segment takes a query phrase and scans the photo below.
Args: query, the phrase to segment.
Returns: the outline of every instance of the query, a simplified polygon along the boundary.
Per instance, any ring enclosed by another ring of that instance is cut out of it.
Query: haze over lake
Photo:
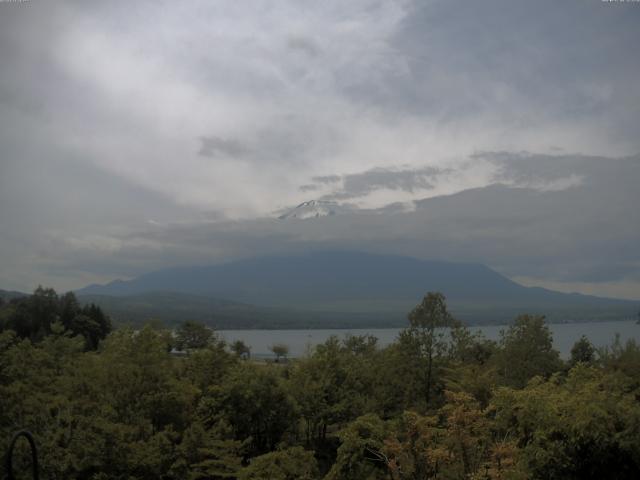
[[[369,334],[378,338],[378,346],[383,347],[395,341],[401,328],[385,328],[383,329],[310,329],[288,330],[223,330],[218,333],[228,342],[241,340],[251,347],[251,354],[256,357],[274,357],[268,348],[275,343],[283,343],[289,347],[291,357],[298,357],[303,356],[313,347],[326,341],[330,336],[335,335],[342,339],[349,335],[364,335]],[[575,342],[584,334],[597,348],[609,345],[613,342],[615,335],[619,333],[622,344],[631,338],[640,341],[640,325],[630,321],[615,321],[611,322],[558,324],[550,324],[549,327],[553,335],[554,347],[566,358]],[[499,340],[501,329],[506,329],[507,325],[496,325],[492,326],[470,327],[471,332],[482,331],[487,338],[493,340]]]

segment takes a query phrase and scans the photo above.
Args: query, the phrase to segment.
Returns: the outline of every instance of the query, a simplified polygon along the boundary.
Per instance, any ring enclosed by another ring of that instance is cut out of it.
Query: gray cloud
[[[580,0],[528,2],[490,0],[463,5],[444,1],[279,2],[278,7],[257,9],[253,2],[144,2],[127,2],[0,2],[0,242],[0,287],[28,289],[41,282],[64,288],[134,274],[172,264],[208,262],[286,249],[344,247],[486,262],[507,274],[559,282],[632,282],[637,273],[637,157],[616,160],[640,152],[637,126],[640,119],[640,64],[637,60],[640,11],[635,5]],[[314,222],[284,224],[260,219],[276,210],[305,201],[310,197],[347,200],[374,211]],[[415,201],[415,212],[406,212],[406,204]]]
[[[160,225],[141,223],[120,231],[105,231],[99,236],[81,235],[71,241],[65,237],[35,241],[36,246],[48,242],[49,254],[58,260],[42,269],[47,275],[68,277],[72,271],[79,278],[85,278],[80,273],[98,272],[106,278],[125,277],[168,266],[213,263],[258,255],[333,249],[353,249],[415,256],[419,258],[479,262],[487,264],[512,277],[527,277],[533,284],[557,287],[580,285],[583,290],[597,293],[597,284],[608,294],[634,298],[640,282],[640,258],[637,246],[640,242],[640,214],[637,209],[638,194],[636,186],[640,180],[640,157],[613,159],[581,157],[549,157],[547,161],[570,165],[587,180],[581,185],[560,191],[546,191],[498,184],[416,202],[415,210],[346,210],[339,215],[300,221],[282,221],[274,218],[238,221],[175,221]],[[536,162],[536,156],[514,155],[510,161],[517,165],[524,161]]]
[[[417,171],[393,171],[379,168],[355,175],[347,175],[344,180],[346,193],[353,196],[358,196],[377,188],[386,188],[402,190],[410,192],[417,188],[422,189],[430,189],[434,186],[426,179],[440,172],[437,169],[429,168]]]
[[[312,178],[313,182],[324,184],[334,183],[340,181],[341,177],[338,175],[327,175],[325,176],[316,176]]]
[[[335,176],[313,177],[318,184],[329,184],[341,181],[341,185],[330,193],[321,198],[328,200],[345,200],[363,197],[377,190],[389,189],[412,193],[416,191],[430,190],[434,188],[433,182],[441,175],[451,173],[451,170],[432,167],[425,167],[418,169],[394,170],[386,168],[378,168],[355,174],[349,174],[341,177]],[[314,190],[318,189],[317,184]],[[308,188],[302,191],[309,191]]]
[[[292,36],[287,39],[287,46],[293,50],[300,51],[312,57],[316,57],[320,53],[320,49],[316,43],[311,39],[307,37],[301,36]]]

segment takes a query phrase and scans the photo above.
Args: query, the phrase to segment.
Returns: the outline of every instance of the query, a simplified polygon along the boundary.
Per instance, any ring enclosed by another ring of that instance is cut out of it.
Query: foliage
[[[569,365],[572,367],[580,363],[591,364],[595,361],[595,357],[596,351],[594,347],[590,341],[583,335],[573,346],[570,353]]]
[[[284,384],[280,370],[276,367],[269,367],[242,363],[233,367],[225,377],[223,382],[209,386],[198,407],[198,417],[206,427],[225,421],[230,425],[234,438],[238,440],[250,439],[250,453],[255,454],[265,453],[273,449],[283,440],[284,436],[295,424],[295,406]]]
[[[185,321],[176,329],[175,342],[175,347],[179,350],[189,350],[205,348],[214,340],[214,332],[204,324],[199,322],[189,321]]]
[[[284,358],[286,360],[287,357],[289,353],[289,347],[286,345],[281,343],[277,343],[268,348],[276,355],[276,362],[280,362],[280,358]]]
[[[239,357],[249,359],[251,355],[251,348],[247,345],[246,345],[244,341],[240,340],[235,340],[230,346],[231,350]]]
[[[621,343],[619,334],[616,334],[614,340],[610,346],[599,350],[600,362],[608,369],[621,372],[633,379],[640,385],[640,345],[633,339],[629,339],[624,345]]]
[[[110,318],[104,314],[100,307],[93,304],[81,306],[72,291],[60,296],[52,289],[39,286],[31,296],[14,298],[0,306],[0,330],[13,330],[20,338],[27,338],[35,342],[40,341],[52,332],[52,325],[58,322],[72,335],[83,336],[86,350],[93,350],[97,349],[99,342],[105,338],[112,329]]]
[[[640,478],[640,346],[633,340],[623,344],[617,337],[609,347],[595,351],[585,338],[578,340],[566,365],[552,347],[552,337],[542,317],[520,316],[502,335],[500,342],[492,342],[453,321],[440,294],[428,294],[410,316],[410,325],[393,344],[381,349],[373,336],[331,337],[304,357],[281,363],[241,360],[247,345],[227,345],[205,326],[185,323],[180,334],[188,355],[173,354],[174,334],[152,323],[138,330],[124,328],[105,334],[109,319],[99,309],[79,305],[72,293],[59,296],[50,289],[40,289],[31,297],[6,301],[0,309],[0,451],[4,451],[13,432],[26,427],[38,441],[43,479],[125,480],[286,479],[541,479]],[[25,449],[16,451],[17,466],[29,465]]]
[[[377,416],[373,414],[367,414],[357,419],[351,423],[339,433],[341,444],[337,452],[337,458],[331,469],[324,480],[373,480],[386,478],[387,466],[385,459],[381,453],[387,433],[387,424]]]
[[[496,356],[496,366],[502,382],[506,385],[522,388],[532,378],[538,375],[548,377],[554,372],[559,370],[562,366],[559,354],[553,347],[553,341],[551,333],[542,316],[521,315],[515,319],[514,323],[505,331],[501,331],[500,350]]]
[[[313,452],[304,450],[302,447],[297,446],[283,450],[279,450],[272,452],[253,458],[248,466],[241,471],[238,476],[238,480],[312,480],[318,478],[318,470],[317,463],[314,457]]]
[[[640,474],[640,445],[638,441],[640,429],[640,406],[637,401],[638,389],[629,392],[629,383],[617,375],[578,363],[565,378],[557,375],[546,381],[539,378],[531,382],[524,390],[505,388],[499,390],[493,402],[497,427],[502,433],[514,435],[522,452],[523,462],[534,478],[564,478],[568,479],[595,478],[638,478]]]
[[[430,404],[434,382],[434,378],[440,365],[441,358],[446,351],[448,344],[445,338],[445,328],[453,327],[456,323],[447,308],[444,295],[437,293],[430,292],[423,299],[408,315],[410,326],[401,333],[399,340],[403,351],[409,354],[409,361],[413,363],[413,367],[416,372],[422,372],[421,386],[423,391],[424,399],[426,405]]]

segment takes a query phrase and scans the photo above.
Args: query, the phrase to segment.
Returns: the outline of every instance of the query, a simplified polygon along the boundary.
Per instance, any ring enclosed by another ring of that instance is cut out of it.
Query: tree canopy
[[[381,349],[372,335],[332,337],[305,356],[284,362],[241,360],[239,345],[227,345],[203,325],[184,324],[183,334],[190,355],[172,355],[173,334],[154,323],[141,329],[119,328],[91,343],[91,333],[107,315],[78,304],[72,294],[59,295],[41,288],[34,297],[8,301],[0,309],[0,451],[5,451],[13,432],[26,427],[38,441],[42,478],[102,480],[191,479],[305,479],[309,480],[376,479],[640,479],[640,348],[635,340],[623,343],[616,337],[608,348],[594,349],[586,339],[578,339],[567,362],[558,357],[543,316],[518,316],[495,343],[453,321],[440,294],[427,295],[411,313],[409,325],[392,344]],[[26,471],[29,459],[26,451],[16,450],[16,471]]]

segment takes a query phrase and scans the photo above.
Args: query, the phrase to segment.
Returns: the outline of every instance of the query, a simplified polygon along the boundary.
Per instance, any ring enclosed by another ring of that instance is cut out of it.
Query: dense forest
[[[494,342],[472,333],[449,314],[443,295],[430,293],[408,314],[408,324],[393,344],[381,349],[373,336],[332,337],[303,358],[255,361],[241,342],[229,346],[204,326],[188,321],[174,333],[153,322],[141,329],[113,328],[107,315],[95,305],[80,306],[72,293],[58,296],[53,290],[39,288],[32,296],[3,301],[0,307],[0,451],[5,452],[13,432],[24,428],[32,432],[38,445],[41,479],[237,479],[241,480],[328,479],[610,479],[640,478],[640,346],[632,340],[623,345],[615,337],[609,347],[596,350],[585,337],[578,339],[566,361],[553,348],[551,333],[540,316],[520,315]],[[28,475],[29,459],[26,444],[19,443],[14,469]]]

